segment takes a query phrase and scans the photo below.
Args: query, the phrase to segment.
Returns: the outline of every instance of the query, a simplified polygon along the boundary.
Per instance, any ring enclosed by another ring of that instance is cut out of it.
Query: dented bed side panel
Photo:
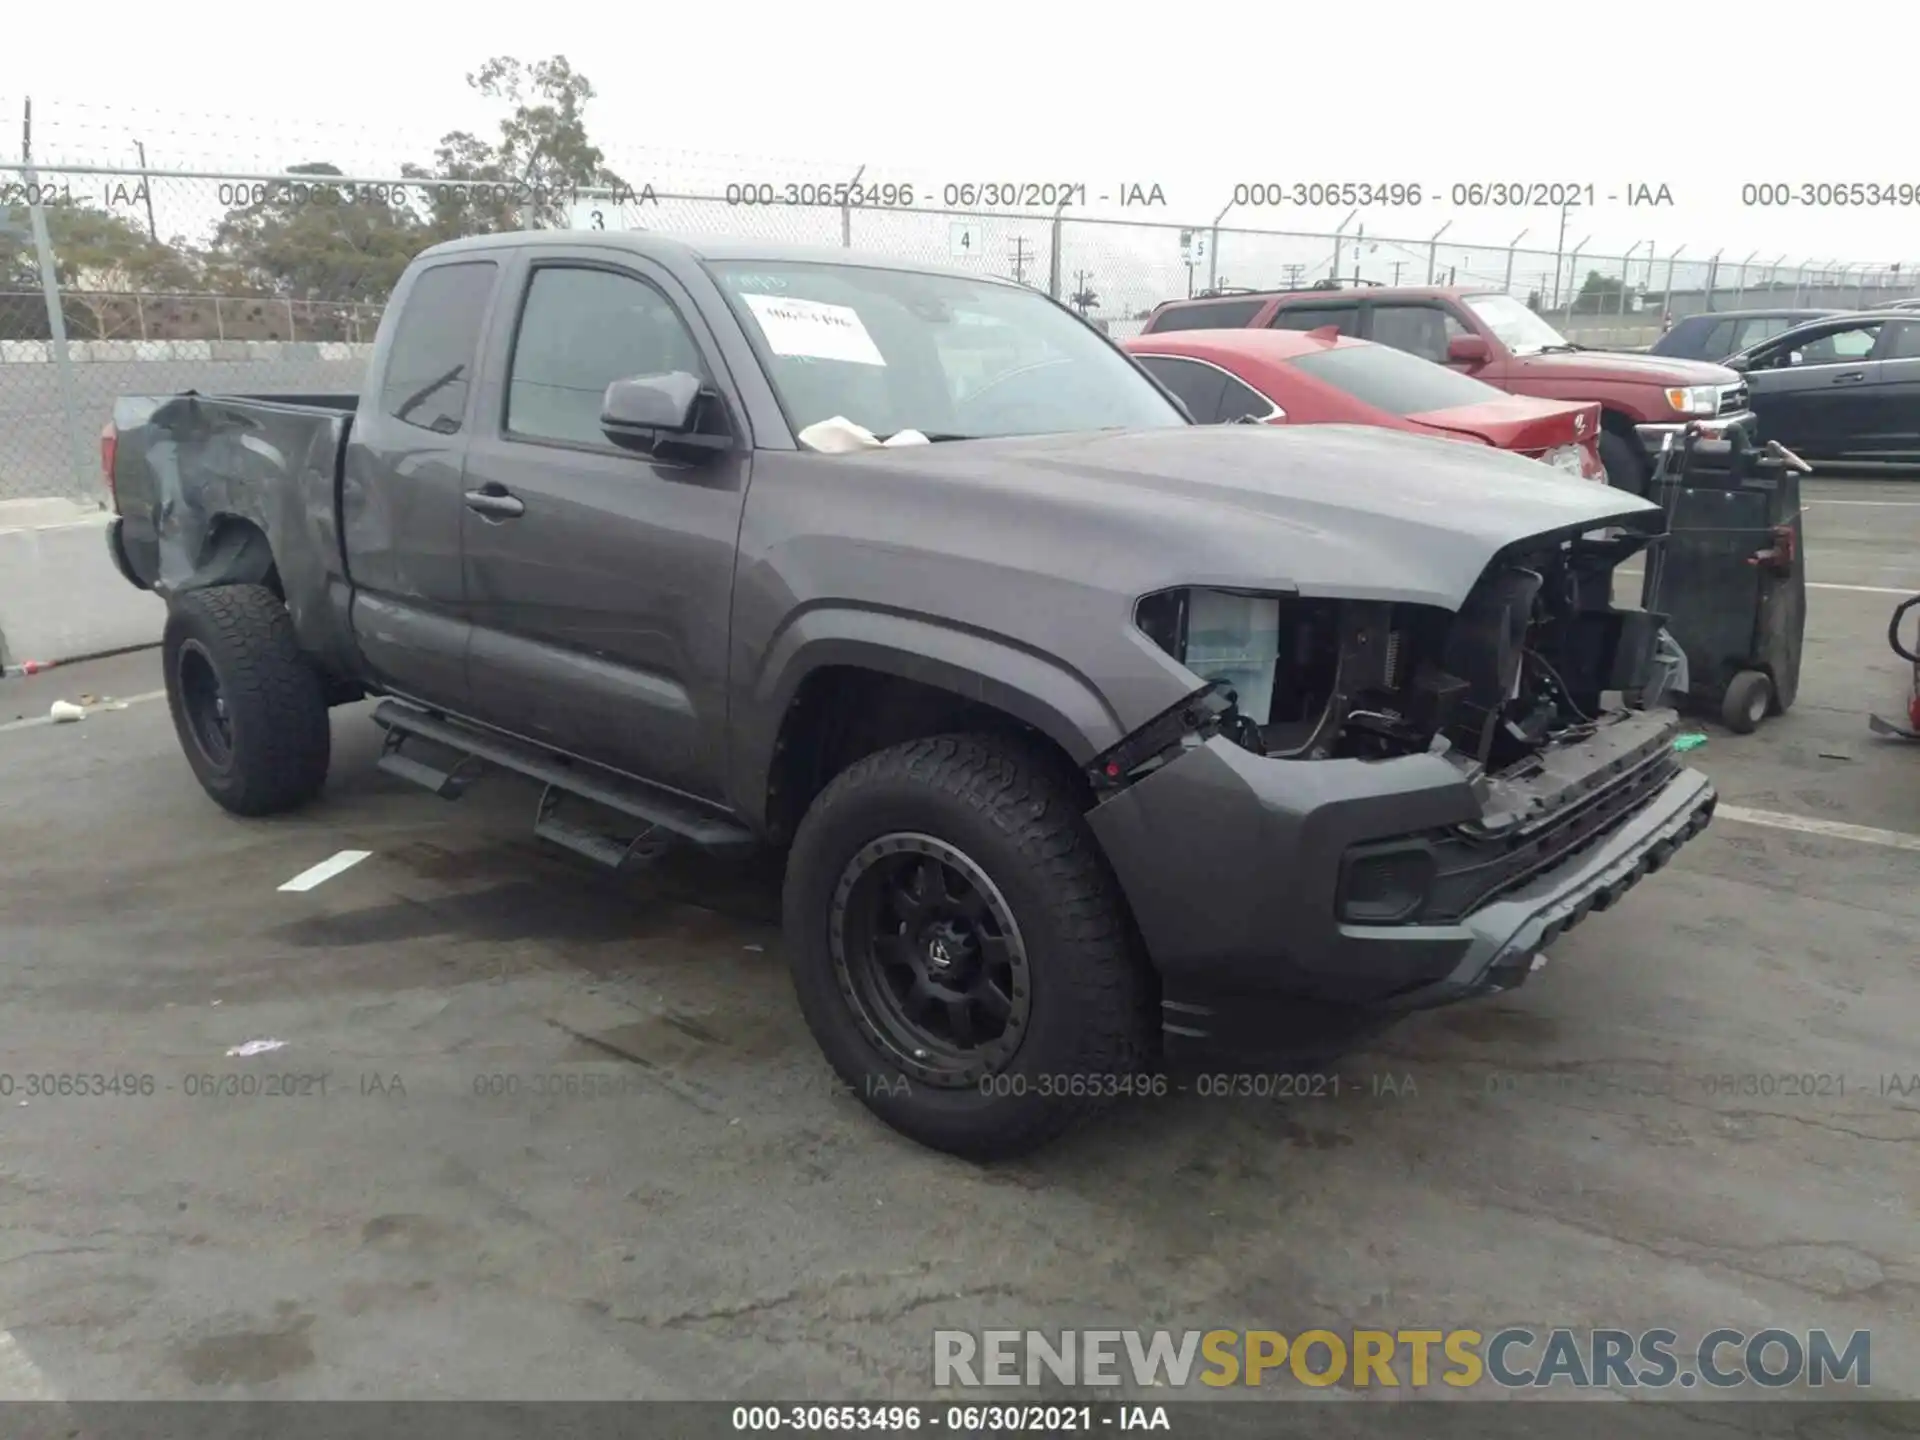
[[[121,430],[115,468],[119,506],[127,527],[129,552],[163,599],[213,585],[278,582],[302,648],[332,672],[350,676],[360,669],[343,602],[349,581],[337,523],[341,462],[352,420],[352,411],[327,403],[187,394],[154,402],[142,423],[128,410],[141,402],[123,400],[115,416]]]

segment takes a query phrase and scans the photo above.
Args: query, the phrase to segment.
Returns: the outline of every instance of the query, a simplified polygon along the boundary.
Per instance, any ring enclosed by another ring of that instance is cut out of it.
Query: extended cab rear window
[[[383,412],[398,420],[438,434],[451,435],[461,431],[484,318],[497,273],[497,265],[491,260],[453,263],[429,267],[417,276],[402,307],[390,347],[380,399]]]
[[[1290,363],[1299,372],[1341,390],[1369,406],[1400,417],[1503,399],[1505,392],[1437,364],[1382,344],[1344,345],[1293,359]]]
[[[1246,328],[1267,302],[1254,300],[1171,307],[1152,317],[1142,333],[1159,333],[1169,331],[1226,328]]]

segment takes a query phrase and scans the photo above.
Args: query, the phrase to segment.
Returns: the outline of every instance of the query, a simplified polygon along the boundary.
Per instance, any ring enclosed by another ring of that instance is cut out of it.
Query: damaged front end
[[[1678,716],[1640,705],[1655,668],[1662,616],[1612,605],[1613,570],[1647,538],[1612,530],[1538,537],[1497,554],[1456,612],[1424,605],[1185,587],[1145,596],[1136,609],[1136,626],[1202,683],[1190,696],[1093,762],[1094,828],[1115,858],[1188,1035],[1250,988],[1408,1009],[1520,984],[1546,944],[1656,869],[1711,817],[1714,791],[1674,753]],[[1152,879],[1131,852],[1149,835],[1184,832],[1177,859],[1161,852]]]
[[[1380,758],[1424,752],[1457,754],[1477,775],[1504,776],[1525,768],[1553,746],[1588,737],[1639,697],[1652,675],[1662,616],[1611,604],[1613,570],[1645,544],[1643,537],[1625,533],[1562,540],[1503,556],[1490,566],[1457,613],[1429,606],[1182,588],[1144,597],[1136,609],[1140,630],[1208,685],[1187,704],[1211,716],[1206,725],[1260,756],[1291,759]],[[1111,784],[1134,767],[1103,777]]]

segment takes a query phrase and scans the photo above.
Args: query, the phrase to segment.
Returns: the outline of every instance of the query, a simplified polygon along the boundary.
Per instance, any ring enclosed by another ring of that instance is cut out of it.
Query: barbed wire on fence
[[[1135,331],[1153,305],[1211,289],[1292,287],[1329,279],[1506,291],[1597,344],[1650,340],[1664,315],[1759,304],[1853,308],[1913,290],[1911,269],[1781,256],[1768,262],[1656,253],[1652,243],[1621,256],[1373,234],[1312,232],[1077,215],[1069,207],[984,209],[946,204],[956,186],[925,194],[890,181],[865,189],[795,183],[811,204],[762,203],[762,192],[670,193],[634,186],[535,187],[416,173],[366,178],[317,167],[299,171],[206,171],[101,165],[0,163],[0,496],[96,492],[85,458],[116,394],[198,389],[341,391],[355,389],[388,292],[418,250],[458,236],[524,228],[642,229],[686,236],[752,238],[874,253],[1014,279],[1057,296],[1117,336]]]

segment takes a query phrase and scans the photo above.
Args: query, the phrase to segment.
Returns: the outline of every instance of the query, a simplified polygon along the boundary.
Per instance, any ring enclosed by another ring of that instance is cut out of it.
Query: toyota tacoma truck
[[[1360,427],[1201,427],[1127,355],[1065,307],[1021,285],[863,257],[638,234],[545,232],[461,239],[418,256],[387,306],[360,395],[122,397],[102,441],[115,512],[107,542],[126,579],[165,598],[164,683],[185,757],[210,797],[238,816],[267,816],[315,799],[329,771],[329,707],[372,696],[387,770],[447,797],[501,769],[538,781],[537,833],[611,867],[642,863],[670,844],[784,850],[784,949],[805,1018],[833,1067],[875,1113],[921,1143],[980,1158],[1034,1148],[1113,1096],[1142,1093],[1190,1060],[1241,1067],[1422,1008],[1517,987],[1556,938],[1661,866],[1710,820],[1716,790],[1674,752],[1675,715],[1635,705],[1660,618],[1611,604],[1612,570],[1662,530],[1653,504],[1486,448]]]
[[[1524,303],[1500,291],[1455,287],[1339,286],[1323,282],[1304,290],[1233,292],[1162,303],[1149,316],[1142,333],[1205,328],[1281,328],[1308,331],[1330,328],[1332,333],[1372,340],[1456,369],[1512,394],[1601,405],[1599,449],[1610,485],[1644,496],[1653,460],[1670,434],[1677,441],[1689,423],[1698,422],[1708,434],[1736,422],[1755,434],[1745,380],[1726,366],[1676,357],[1586,348],[1571,342]]]

